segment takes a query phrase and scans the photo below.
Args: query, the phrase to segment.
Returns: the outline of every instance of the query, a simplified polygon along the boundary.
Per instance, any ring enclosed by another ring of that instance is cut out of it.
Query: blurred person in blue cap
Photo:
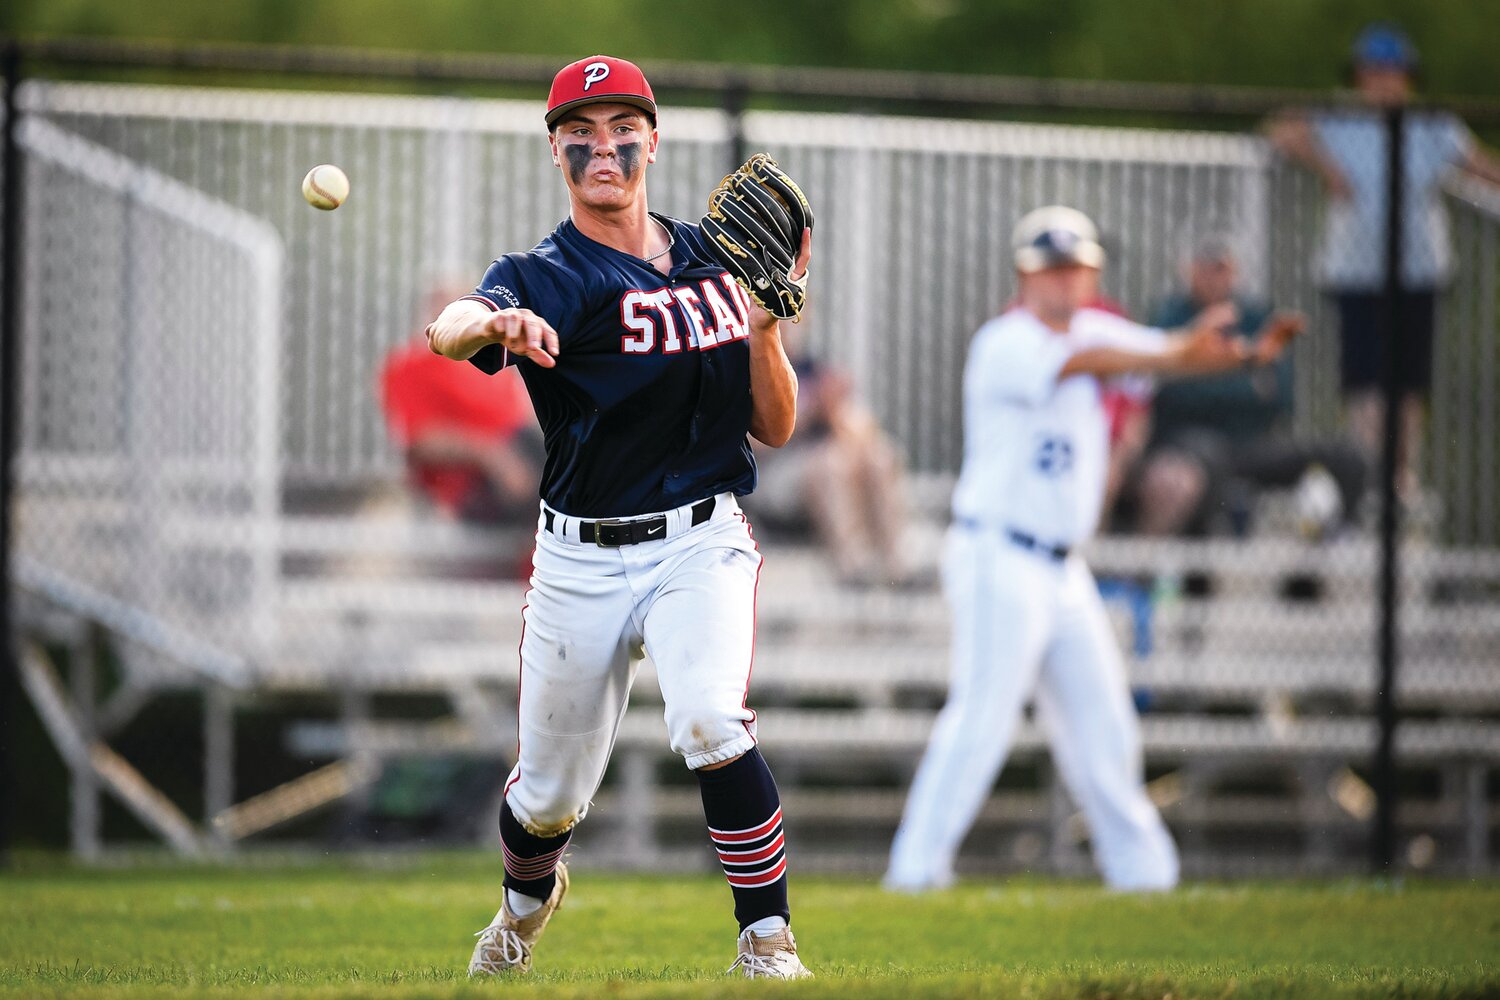
[[[1352,45],[1348,69],[1359,103],[1321,110],[1291,110],[1273,117],[1266,130],[1274,146],[1319,176],[1328,195],[1317,267],[1320,284],[1333,297],[1340,320],[1341,382],[1350,434],[1372,464],[1379,461],[1384,416],[1379,328],[1385,278],[1388,154],[1384,110],[1410,103],[1422,68],[1415,46],[1399,27],[1379,22],[1363,28]],[[1402,219],[1404,307],[1400,318],[1396,363],[1402,396],[1397,488],[1408,503],[1415,501],[1418,489],[1416,470],[1425,399],[1430,386],[1437,296],[1450,279],[1454,262],[1440,185],[1457,169],[1500,185],[1500,161],[1482,149],[1466,126],[1451,112],[1413,108],[1405,117],[1403,163],[1407,180]]]

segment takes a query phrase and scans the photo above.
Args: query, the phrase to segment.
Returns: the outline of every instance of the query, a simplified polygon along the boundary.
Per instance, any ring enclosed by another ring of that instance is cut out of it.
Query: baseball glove
[[[794,281],[789,277],[800,251],[803,232],[813,226],[812,212],[804,194],[768,155],[759,152],[733,173],[725,177],[709,197],[708,213],[701,219],[701,229],[719,262],[762,307],[781,319],[798,319],[806,301],[806,274]]]

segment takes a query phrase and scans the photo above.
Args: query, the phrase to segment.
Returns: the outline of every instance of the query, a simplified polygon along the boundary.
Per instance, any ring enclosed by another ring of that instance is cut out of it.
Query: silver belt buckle
[[[616,527],[628,523],[629,519],[604,519],[594,521],[595,531],[595,543],[597,547],[620,547],[619,543],[610,544],[602,540],[602,530],[605,526]]]

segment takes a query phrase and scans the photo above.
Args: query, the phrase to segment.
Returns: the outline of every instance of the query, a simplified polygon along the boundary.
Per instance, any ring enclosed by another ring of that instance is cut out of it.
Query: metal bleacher
[[[1124,584],[1109,602],[1143,713],[1143,737],[1153,793],[1183,841],[1188,872],[1333,871],[1359,862],[1349,848],[1367,828],[1371,794],[1359,776],[1374,753],[1374,581],[1377,551],[1371,538],[1356,535],[1321,544],[1285,536],[1238,541],[1168,541],[1105,537],[1090,545],[1089,556],[1101,579]],[[789,823],[817,867],[875,871],[946,687],[947,611],[937,589],[840,588],[814,548],[765,542],[751,698],[765,745],[787,795]],[[341,631],[340,645],[373,651],[356,669],[338,664],[339,682],[381,691],[425,691],[449,695],[455,711],[443,719],[352,718],[299,724],[290,731],[291,747],[308,757],[470,755],[494,759],[497,777],[512,759],[522,583],[474,580],[342,579],[320,576],[286,583],[286,606]],[[1401,636],[1407,657],[1397,690],[1406,718],[1396,744],[1405,775],[1430,778],[1434,789],[1409,799],[1400,814],[1403,834],[1423,844],[1416,859],[1451,870],[1488,871],[1498,819],[1489,786],[1500,759],[1499,616],[1490,604],[1458,605],[1439,595],[1500,581],[1500,559],[1411,543],[1408,548]],[[667,748],[658,688],[648,659],[639,674],[609,776],[577,844],[597,864],[697,867],[702,858],[675,848],[696,843],[697,794]],[[1067,874],[1088,870],[1080,823],[1047,766],[1045,735],[1029,720],[962,863],[977,872],[1035,866]],[[1141,583],[1193,574],[1212,576],[1210,596],[1152,593]],[[320,683],[305,663],[262,683],[296,689]],[[1280,588],[1298,576],[1318,580],[1316,596],[1285,596]],[[1281,838],[1281,852],[1264,852],[1267,836]]]
[[[1313,543],[1274,529],[1246,540],[1154,540],[1103,536],[1086,553],[1101,580],[1143,714],[1142,732],[1152,791],[1181,841],[1188,873],[1343,871],[1359,865],[1372,795],[1360,776],[1373,756],[1377,546],[1367,533]],[[523,581],[488,574],[498,552],[528,543],[525,531],[489,532],[405,512],[393,516],[283,515],[275,527],[277,572],[251,602],[233,604],[227,614],[272,623],[266,642],[229,654],[199,641],[214,631],[219,604],[210,600],[197,628],[139,632],[140,617],[116,619],[43,574],[22,587],[73,613],[120,626],[132,682],[146,692],[209,684],[232,710],[237,698],[288,706],[287,746],[312,764],[349,764],[367,785],[387,763],[413,757],[476,757],[491,762],[497,784],[513,759]],[[787,800],[789,826],[807,867],[864,872],[878,870],[913,770],[946,690],[948,616],[939,590],[840,586],[814,546],[765,538],[751,702]],[[1408,793],[1398,820],[1415,863],[1468,873],[1492,870],[1500,819],[1493,788],[1500,763],[1500,611],[1488,597],[1500,583],[1500,553],[1449,550],[1414,537],[1403,548],[1398,755]],[[701,847],[696,789],[667,747],[659,693],[649,659],[639,674],[610,772],[577,846],[594,863],[657,868],[707,866]],[[972,871],[1044,870],[1072,875],[1089,871],[1084,830],[1048,764],[1045,735],[1029,720],[960,863]],[[184,517],[163,535],[162,567],[194,567],[236,534]],[[72,510],[91,533],[121,534],[116,507]],[[138,669],[164,656],[199,662],[196,674]],[[333,704],[313,721],[294,721],[309,696]],[[912,544],[931,553],[940,528],[935,517]],[[60,532],[60,506],[44,501],[50,525]],[[402,696],[419,696],[421,711],[403,714]],[[228,812],[234,795],[221,786],[218,812]],[[1212,583],[1195,591],[1182,583],[1195,575]],[[358,798],[361,781],[338,789]],[[471,806],[482,817],[493,802]]]
[[[14,581],[26,634],[71,659],[75,719],[53,713],[74,738],[75,804],[98,794],[87,741],[106,741],[150,696],[178,689],[205,695],[205,835],[227,848],[313,808],[357,797],[386,763],[413,756],[475,755],[503,774],[513,752],[522,582],[495,570],[520,539],[412,514],[307,500],[395,482],[401,463],[383,429],[373,380],[383,353],[407,337],[432,266],[472,268],[498,247],[525,246],[566,211],[557,190],[498,179],[544,176],[548,159],[530,102],[36,82],[20,93],[28,176]],[[929,519],[913,548],[932,554],[962,440],[957,386],[969,332],[1014,292],[1001,220],[1037,203],[1067,201],[1093,213],[1115,241],[1109,291],[1137,314],[1173,280],[1173,248],[1186,233],[1229,226],[1246,232],[1245,274],[1258,291],[1321,316],[1303,244],[1314,228],[1312,188],[1253,135],[750,111],[743,134],[806,179],[822,232],[818,341],[903,446]],[[1194,873],[1349,871],[1361,867],[1371,795],[1361,776],[1373,752],[1377,547],[1366,532],[1314,544],[1271,520],[1248,541],[1100,540],[1090,547],[1139,696],[1150,781]],[[803,868],[877,870],[946,683],[947,609],[937,589],[846,589],[807,543],[765,539],[753,697]],[[1494,254],[1459,253],[1464,267],[1442,341],[1441,378],[1463,390],[1435,393],[1434,432],[1456,545],[1428,530],[1403,542],[1399,757],[1406,794],[1398,821],[1408,864],[1456,873],[1495,869],[1500,749],[1500,550],[1495,549],[1493,430],[1465,401],[1484,397],[1459,346],[1493,343]],[[650,665],[641,673],[612,770],[577,841],[581,856],[604,865],[709,868],[695,788],[668,748]],[[972,871],[1088,871],[1082,831],[1047,762],[1044,736],[1028,722],[961,861]],[[726,165],[732,133],[719,111],[675,108],[652,207],[693,218]],[[236,705],[283,712],[288,745],[322,776],[284,791],[232,787]],[[1329,337],[1308,337],[1299,357],[1297,431],[1325,430],[1338,393]],[[372,182],[334,216],[309,211],[293,193],[315,150]],[[1460,236],[1492,247],[1500,206],[1471,199]],[[121,681],[104,699],[92,697],[101,633]],[[890,218],[862,210],[897,190],[903,210]],[[917,249],[911,256],[881,252],[899,236]],[[173,846],[197,841],[172,819]],[[253,817],[234,799],[257,791]]]

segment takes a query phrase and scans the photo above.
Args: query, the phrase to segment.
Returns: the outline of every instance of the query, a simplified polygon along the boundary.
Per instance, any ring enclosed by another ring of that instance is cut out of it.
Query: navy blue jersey
[[[590,518],[635,515],[669,509],[723,492],[750,493],[757,477],[748,437],[751,413],[749,366],[749,297],[708,254],[697,225],[654,215],[675,234],[671,268],[665,277],[644,260],[589,239],[568,219],[530,252],[508,254],[493,263],[470,298],[496,309],[525,307],[547,320],[558,333],[560,347],[555,368],[543,368],[492,343],[475,354],[470,362],[490,374],[517,363],[535,408],[547,445],[540,494],[550,507],[569,515]]]

